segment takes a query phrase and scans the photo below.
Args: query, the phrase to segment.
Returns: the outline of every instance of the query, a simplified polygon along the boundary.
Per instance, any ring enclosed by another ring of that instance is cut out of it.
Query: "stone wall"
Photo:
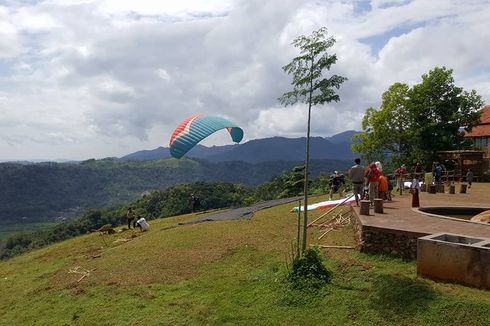
[[[371,253],[380,253],[403,258],[406,259],[416,259],[417,253],[417,239],[428,234],[425,234],[380,228],[363,225],[356,214],[352,214],[351,219],[356,241],[358,245],[358,249],[362,252]]]

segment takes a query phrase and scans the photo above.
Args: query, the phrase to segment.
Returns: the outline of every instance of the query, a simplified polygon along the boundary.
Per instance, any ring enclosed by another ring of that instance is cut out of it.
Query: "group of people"
[[[135,229],[137,225],[139,227],[141,231],[145,231],[149,229],[149,225],[145,218],[142,217],[137,214],[133,208],[134,207],[129,207],[126,215],[127,219],[128,230],[129,229],[131,229],[131,226]]]
[[[361,198],[370,200],[372,206],[373,206],[375,198],[380,198],[388,201],[392,201],[392,194],[394,181],[391,176],[385,174],[380,161],[372,162],[366,169],[360,165],[360,159],[355,159],[356,164],[348,171],[353,184],[353,190],[357,205],[359,205],[359,199]],[[412,168],[414,178],[412,179],[410,187],[410,193],[412,193],[412,207],[420,207],[419,199],[420,187],[419,178],[423,172],[420,163],[416,163]],[[400,176],[397,178],[397,188],[399,189],[404,186],[404,177],[408,175],[407,167],[403,164],[399,168],[395,170],[395,176]],[[439,180],[442,174],[439,169],[436,174],[439,178],[435,180]],[[361,191],[366,188],[369,190],[367,191]]]
[[[369,199],[372,206],[374,203],[374,198],[380,198],[390,201],[393,199],[391,194],[393,187],[392,181],[383,172],[382,165],[379,161],[370,163],[367,168],[361,165],[361,160],[357,157],[355,160],[355,164],[349,171],[349,176],[352,182],[353,191],[357,206],[359,206],[359,201],[362,199]]]
[[[366,170],[360,164],[360,159],[356,159],[355,164],[348,172],[353,184],[353,190],[357,205],[359,205],[359,198],[366,198],[364,188],[368,187],[368,196],[372,206],[374,198],[381,198],[385,200],[391,201],[392,197],[391,193],[393,189],[393,183],[390,176],[386,176],[383,172],[382,166],[380,162],[372,162]],[[412,177],[409,191],[412,195],[412,207],[420,207],[419,195],[421,190],[420,184],[420,180],[424,172],[421,163],[415,163],[412,168]],[[446,170],[443,164],[435,162],[431,173],[428,173],[430,179],[430,183],[434,182],[437,186],[443,182],[443,176]],[[398,190],[404,186],[404,178],[409,175],[406,167],[403,163],[395,172]],[[466,180],[468,184],[468,188],[471,188],[472,182],[474,177],[471,169],[467,169]]]
[[[134,230],[137,226],[142,230],[140,231],[145,231],[149,229],[149,225],[145,218],[137,214],[133,207],[129,207],[126,214],[127,220],[127,228],[130,229],[133,227]],[[193,193],[192,193],[190,197],[190,203],[192,210],[192,212],[197,212],[200,208],[200,200],[198,196]]]

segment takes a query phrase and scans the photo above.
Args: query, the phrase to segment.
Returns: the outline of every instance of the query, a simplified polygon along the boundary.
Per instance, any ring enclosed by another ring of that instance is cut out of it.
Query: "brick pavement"
[[[469,236],[473,236],[490,238],[490,224],[484,224],[444,218],[426,215],[411,208],[411,195],[407,191],[402,196],[396,195],[391,203],[385,202],[384,207],[384,213],[380,214],[374,213],[372,209],[369,216],[364,216],[359,214],[359,208],[353,207],[363,226],[371,227],[393,231],[397,231],[422,234],[430,234],[442,232],[461,234]],[[420,198],[420,207],[479,207],[490,208],[490,183],[477,183],[465,194],[456,193],[456,194],[441,193],[433,194],[422,192]],[[459,186],[458,184],[455,191],[459,192]]]

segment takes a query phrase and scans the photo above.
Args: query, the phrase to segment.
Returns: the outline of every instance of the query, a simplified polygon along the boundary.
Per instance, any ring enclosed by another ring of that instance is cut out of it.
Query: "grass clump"
[[[305,250],[302,256],[294,258],[291,269],[288,274],[287,278],[291,285],[294,289],[315,288],[320,288],[326,284],[330,283],[332,276],[332,272],[327,269],[323,262],[321,251],[316,246]]]

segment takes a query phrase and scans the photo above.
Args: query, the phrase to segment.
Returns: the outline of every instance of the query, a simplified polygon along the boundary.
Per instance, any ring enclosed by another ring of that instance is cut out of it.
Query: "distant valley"
[[[160,148],[132,153],[120,158],[92,159],[81,162],[59,163],[48,162],[40,163],[0,163],[0,221],[11,223],[26,223],[51,221],[55,219],[76,217],[83,209],[94,207],[105,207],[123,204],[139,197],[147,191],[165,188],[177,184],[201,181],[222,181],[252,186],[263,183],[291,168],[304,163],[305,147],[305,138],[290,139],[279,137],[253,140],[243,144],[209,147],[198,145],[182,160],[170,159],[168,148]],[[334,170],[346,170],[351,164],[351,160],[354,156],[350,150],[351,138],[354,131],[348,131],[329,138],[315,137],[311,138],[312,176],[330,173]]]

